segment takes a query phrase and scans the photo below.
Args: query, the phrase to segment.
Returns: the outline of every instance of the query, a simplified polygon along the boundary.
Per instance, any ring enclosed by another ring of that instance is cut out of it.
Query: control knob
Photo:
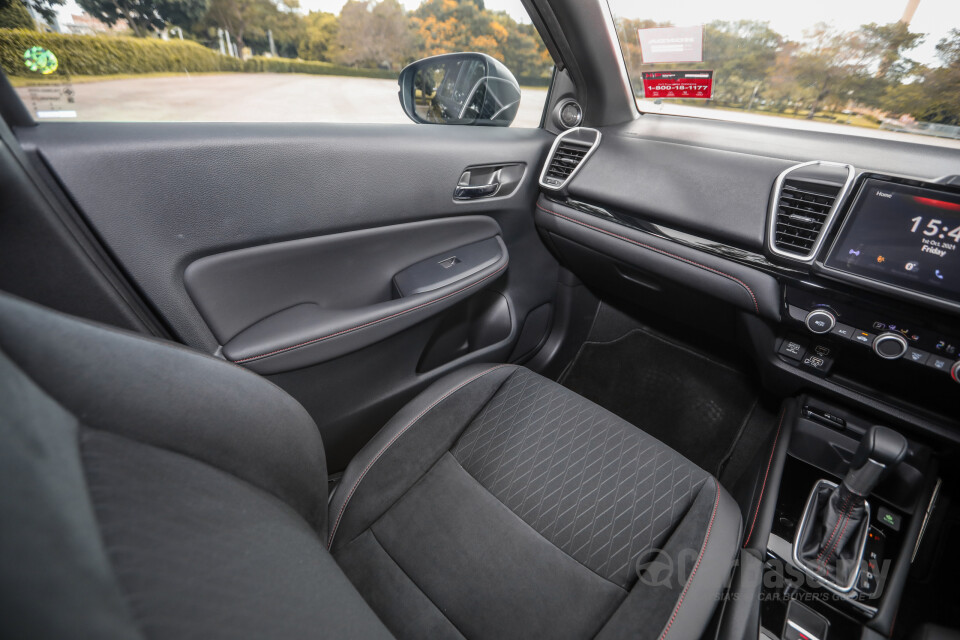
[[[960,360],[957,360],[952,366],[950,370],[951,377],[955,382],[960,383]]]
[[[836,324],[836,318],[831,312],[823,309],[818,309],[810,312],[806,315],[804,322],[807,328],[814,334],[825,334],[830,332]]]
[[[906,340],[902,335],[896,333],[888,332],[877,336],[872,345],[873,351],[882,358],[890,360],[894,360],[903,356],[906,352],[908,348],[908,344]]]

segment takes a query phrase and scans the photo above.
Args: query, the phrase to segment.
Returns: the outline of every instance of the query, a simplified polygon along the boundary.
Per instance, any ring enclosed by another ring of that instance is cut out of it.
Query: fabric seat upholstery
[[[308,414],[290,397],[252,372],[184,348],[98,326],[0,294],[0,481],[6,489],[0,495],[0,611],[5,627],[22,637],[175,638],[425,637],[460,638],[700,637],[729,576],[740,533],[740,511],[714,478],[637,428],[536,373],[511,365],[469,366],[434,383],[399,412],[352,461],[328,504],[323,444]]]
[[[613,637],[696,637],[705,626],[731,568],[740,529],[740,511],[716,480],[659,441],[565,388],[519,366],[470,366],[434,384],[397,415],[352,461],[331,501],[329,546],[343,569],[397,637],[419,637],[427,627],[434,638],[547,637],[555,638]],[[640,579],[637,572],[650,560],[670,575]]]

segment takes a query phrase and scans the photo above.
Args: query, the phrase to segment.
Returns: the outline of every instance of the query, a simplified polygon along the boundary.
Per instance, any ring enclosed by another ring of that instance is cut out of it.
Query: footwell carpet
[[[731,452],[757,400],[751,381],[735,369],[703,356],[693,350],[642,330],[636,329],[611,342],[585,344],[561,380],[564,385],[618,415],[676,450],[708,472],[718,474],[721,465]]]

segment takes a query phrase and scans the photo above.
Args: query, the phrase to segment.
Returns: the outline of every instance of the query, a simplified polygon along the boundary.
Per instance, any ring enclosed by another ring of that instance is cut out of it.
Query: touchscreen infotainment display
[[[960,194],[868,178],[863,184],[824,266],[889,284],[960,302]]]

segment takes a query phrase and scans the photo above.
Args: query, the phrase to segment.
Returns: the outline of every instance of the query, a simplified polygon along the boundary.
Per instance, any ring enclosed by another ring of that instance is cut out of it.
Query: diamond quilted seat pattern
[[[591,570],[624,588],[637,579],[634,564],[645,551],[660,546],[689,507],[708,474],[666,446],[611,413],[555,383],[522,368],[512,375],[458,440],[452,452],[461,465],[488,490],[541,535]]]

